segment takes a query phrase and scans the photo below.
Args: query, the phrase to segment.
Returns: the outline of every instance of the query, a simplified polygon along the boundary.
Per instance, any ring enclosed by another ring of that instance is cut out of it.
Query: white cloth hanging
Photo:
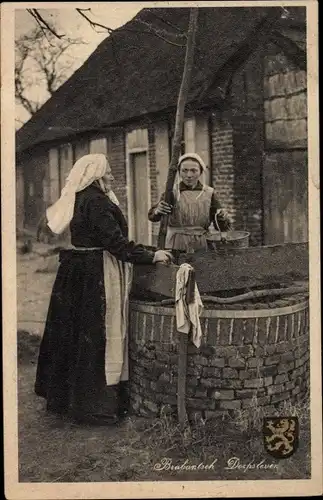
[[[190,271],[194,269],[188,263],[182,264],[177,272],[176,279],[175,305],[176,313],[176,323],[178,331],[187,334],[191,331],[192,333],[192,340],[195,346],[199,348],[201,344],[202,332],[200,322],[200,316],[202,313],[204,307],[198,290],[197,284],[194,285],[194,294],[193,301],[187,305],[186,296],[187,287]]]

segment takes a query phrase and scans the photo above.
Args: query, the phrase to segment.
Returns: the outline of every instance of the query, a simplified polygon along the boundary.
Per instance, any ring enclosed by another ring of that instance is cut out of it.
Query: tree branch
[[[52,95],[68,76],[69,67],[73,67],[73,63],[64,66],[62,59],[66,58],[65,54],[71,45],[81,43],[80,39],[70,39],[66,38],[57,40],[55,44],[50,43],[54,37],[53,30],[56,34],[56,29],[47,23],[51,30],[46,33],[41,25],[37,21],[37,27],[17,40],[15,44],[15,95],[16,99],[31,116],[38,110],[43,102],[34,102],[29,96],[29,90],[31,86],[46,88],[46,94]]]
[[[76,10],[90,25],[95,31],[96,26],[97,27],[101,28],[107,31],[108,31],[109,34],[113,33],[114,30],[113,29],[101,24],[91,20],[84,12],[88,12],[87,11],[91,12],[91,10],[90,8],[86,9],[76,8]]]
[[[180,34],[170,33],[165,30],[156,28],[150,24],[144,21],[136,20],[144,24],[148,27],[148,30],[136,30],[125,28],[120,28],[124,31],[132,32],[134,33],[149,34],[161,39],[167,43],[174,46],[182,47],[186,46],[183,44],[179,44],[173,41],[168,39],[167,37],[177,37],[187,39],[187,34],[180,32]],[[38,25],[46,36],[46,29],[54,36],[59,39],[65,38],[65,35],[59,35],[55,29],[47,23],[43,17],[39,13],[38,9],[26,9],[32,16],[36,21]],[[94,30],[98,33],[103,33],[96,30],[96,28],[100,28],[106,31],[111,34],[116,30],[107,26],[92,20],[85,12],[92,12],[90,8],[83,9],[81,8],[76,8],[77,13],[87,21]],[[180,31],[180,29],[174,25],[172,25],[177,31]],[[167,24],[171,25],[168,21],[162,20]]]
[[[54,28],[50,26],[44,18],[40,14],[38,9],[27,9],[27,10],[32,16],[36,21],[38,25],[44,33],[45,35],[45,33],[44,29],[48,30],[53,36],[59,39],[63,39],[65,35],[59,35]]]
[[[26,98],[23,94],[23,90],[20,90],[19,88],[15,87],[15,97],[18,101],[30,115],[32,115],[36,113],[40,106],[36,103]]]

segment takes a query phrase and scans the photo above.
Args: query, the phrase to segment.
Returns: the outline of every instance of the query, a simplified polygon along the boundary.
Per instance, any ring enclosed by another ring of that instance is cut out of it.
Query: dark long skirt
[[[103,252],[99,250],[88,251],[64,250],[60,252],[60,264],[51,297],[44,333],[40,347],[35,386],[35,393],[47,399],[47,410],[57,413],[66,413],[75,420],[93,423],[112,423],[127,410],[128,398],[128,385],[125,381],[115,386],[107,386],[105,375],[105,297],[103,267]]]

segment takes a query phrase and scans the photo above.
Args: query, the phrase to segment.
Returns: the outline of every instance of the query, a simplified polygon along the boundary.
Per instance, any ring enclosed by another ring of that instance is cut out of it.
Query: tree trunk
[[[168,172],[165,193],[165,201],[170,204],[172,192],[177,170],[177,165],[180,154],[184,116],[184,112],[190,86],[191,77],[194,61],[195,41],[197,29],[198,13],[198,8],[192,8],[190,11],[190,15],[188,32],[185,59],[181,85],[178,97],[174,135],[172,145],[172,149],[171,160]],[[160,227],[158,239],[158,247],[164,250],[169,216],[163,216],[160,223]]]

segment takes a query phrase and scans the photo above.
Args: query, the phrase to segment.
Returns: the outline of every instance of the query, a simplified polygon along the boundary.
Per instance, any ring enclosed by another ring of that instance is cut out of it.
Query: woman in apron
[[[113,177],[105,154],[85,155],[77,161],[69,174],[60,198],[46,213],[49,227],[54,234],[61,234],[69,225],[73,249],[60,250],[60,263],[52,293],[44,333],[40,347],[35,386],[35,393],[47,399],[47,410],[61,414],[65,414],[80,422],[96,424],[113,424],[125,413],[127,405],[128,351],[127,323],[128,317],[128,296],[131,284],[132,263],[169,262],[170,254],[164,251],[150,252],[140,245],[128,240],[128,230],[126,221],[118,205],[118,201],[111,188]]]
[[[206,170],[206,166],[200,156],[194,153],[189,153],[179,157],[177,177],[174,184],[172,205],[168,205],[164,200],[166,196],[163,194],[159,203],[150,209],[148,215],[149,220],[153,222],[157,222],[161,220],[162,215],[170,214],[169,222],[166,239],[166,248],[168,249],[187,252],[202,249],[207,249],[207,242],[206,238],[210,224],[213,223],[216,230],[227,231],[231,226],[229,218],[225,211],[221,209],[220,204],[216,198],[214,189],[206,185],[203,179]]]

